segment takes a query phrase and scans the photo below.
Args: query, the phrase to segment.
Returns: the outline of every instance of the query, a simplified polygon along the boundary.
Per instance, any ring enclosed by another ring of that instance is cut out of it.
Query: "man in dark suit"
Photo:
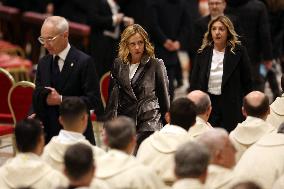
[[[228,5],[226,9],[226,13],[232,14],[238,17],[241,22],[240,23],[244,31],[245,38],[247,39],[247,47],[248,53],[250,60],[252,69],[253,90],[264,91],[265,87],[265,82],[266,76],[271,88],[275,99],[279,94],[279,87],[276,80],[272,67],[272,57],[273,59],[272,51],[272,47],[270,31],[269,20],[268,13],[264,4],[257,0],[239,0],[237,1],[228,1]],[[266,67],[262,74],[262,72],[260,68],[261,63]]]
[[[164,62],[167,69],[167,73],[169,82],[169,92],[172,101],[174,97],[174,80],[178,78],[176,78],[176,73],[179,68],[180,64],[177,53],[184,44],[182,43],[184,42],[188,32],[189,16],[186,7],[185,1],[181,0],[148,0],[148,10],[147,10],[149,18],[149,32],[151,35],[151,39],[155,45],[155,49],[156,57],[163,59]]]
[[[45,20],[41,29],[41,35],[39,38],[40,43],[46,48],[49,54],[45,56],[39,61],[36,76],[36,88],[33,97],[33,107],[38,118],[42,121],[46,135],[46,143],[55,135],[58,135],[61,128],[62,128],[58,121],[59,113],[59,106],[64,98],[71,96],[78,96],[84,100],[89,110],[94,110],[98,117],[103,113],[103,109],[100,96],[100,90],[94,64],[91,57],[71,46],[68,41],[68,35],[69,25],[65,18],[57,16],[51,16]],[[95,142],[91,121],[89,117],[87,129],[84,134],[89,141],[94,144]]]

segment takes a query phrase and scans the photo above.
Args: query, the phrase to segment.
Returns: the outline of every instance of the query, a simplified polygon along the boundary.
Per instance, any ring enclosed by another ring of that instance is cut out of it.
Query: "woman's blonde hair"
[[[241,43],[238,39],[238,34],[235,32],[233,23],[231,21],[228,17],[224,16],[218,16],[218,17],[209,22],[207,31],[204,35],[203,41],[201,46],[198,52],[201,52],[208,46],[214,45],[214,42],[212,36],[211,30],[214,23],[218,21],[222,23],[227,29],[228,36],[227,37],[227,46],[231,46],[230,50],[233,54],[236,44],[241,44]]]
[[[154,48],[150,42],[149,39],[147,32],[139,25],[138,24],[134,24],[130,26],[129,26],[125,29],[121,35],[121,40],[119,44],[119,48],[118,57],[126,63],[130,61],[131,61],[131,56],[128,47],[128,42],[129,38],[137,33],[140,34],[144,41],[144,56],[145,54],[148,55],[150,57],[154,58]]]

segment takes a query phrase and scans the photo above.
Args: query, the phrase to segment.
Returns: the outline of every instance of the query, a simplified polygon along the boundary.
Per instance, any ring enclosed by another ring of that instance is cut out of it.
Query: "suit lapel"
[[[207,51],[205,53],[205,54],[202,64],[204,65],[201,67],[204,67],[206,71],[206,77],[207,83],[210,75],[211,68],[211,64],[213,52],[213,47],[210,47],[203,50]]]
[[[131,85],[129,77],[129,64],[128,64],[121,62],[120,64],[121,66],[120,75],[119,79],[120,77],[121,82],[119,82],[123,87],[126,90],[124,91],[130,95],[128,96],[134,97],[132,98],[136,99],[136,97],[132,88]]]
[[[47,60],[46,64],[43,65],[45,65],[44,70],[43,70],[46,76],[44,79],[46,83],[45,85],[47,86],[51,86],[51,76],[52,72],[51,74],[51,69],[53,61],[53,56],[49,54]]]
[[[228,46],[225,51],[223,67],[222,85],[222,87],[224,86],[235,69],[239,61],[240,57],[239,51],[236,49],[234,50],[235,54],[233,54],[230,50],[230,46]]]
[[[145,67],[146,63],[151,59],[149,57],[145,56],[143,58],[142,56],[141,62],[136,72],[135,73],[135,74],[131,81],[132,88],[135,88],[139,83],[143,77],[146,71],[146,65]]]
[[[59,89],[62,90],[63,90],[63,88],[66,82],[70,76],[73,71],[74,67],[76,67],[75,64],[77,63],[77,59],[75,55],[75,49],[72,47],[71,47],[67,55],[65,60],[64,65],[60,74],[60,78]]]

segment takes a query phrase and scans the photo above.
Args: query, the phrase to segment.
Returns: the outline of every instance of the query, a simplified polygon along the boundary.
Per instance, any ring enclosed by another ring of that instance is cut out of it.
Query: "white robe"
[[[143,141],[139,148],[136,156],[139,161],[155,170],[158,176],[168,185],[172,185],[176,179],[174,173],[174,154],[179,146],[189,140],[188,134],[186,130],[178,126],[170,125],[165,125],[161,131],[157,131],[153,134]]]
[[[284,175],[281,176],[281,177],[277,179],[277,180],[274,184],[272,189],[283,189],[284,187]]]
[[[259,118],[248,116],[244,122],[238,124],[236,128],[232,131],[231,132],[229,136],[237,151],[236,156],[236,161],[238,161],[241,157],[244,152],[252,145],[262,137],[265,135],[274,131],[274,126],[273,128],[270,124],[263,120]]]
[[[56,187],[68,184],[67,178],[57,171],[53,169],[46,163],[40,159],[40,157],[35,154],[31,153],[19,153],[13,158],[7,161],[0,169],[0,189],[6,189],[22,187],[31,187],[37,189],[52,189]]]
[[[195,138],[197,137],[208,130],[214,128],[209,124],[211,123],[207,122],[198,116],[196,118],[196,124],[191,127],[190,128],[188,132],[190,136],[190,137]]]
[[[161,189],[166,188],[162,181],[155,173],[151,168],[147,167],[141,163],[134,157],[123,152],[118,150],[112,149],[104,155],[98,158],[97,161],[96,177],[105,181],[113,188],[116,189],[134,188],[137,189]]]
[[[278,133],[272,133],[265,136],[259,140],[246,151],[243,155],[238,163],[235,168],[236,179],[243,180],[249,180],[253,181],[257,183],[265,189],[271,189],[274,183],[280,176],[284,174],[284,134]]]
[[[233,169],[229,169],[218,165],[212,164],[211,163],[208,167],[208,173],[206,181],[206,184],[205,184],[207,188],[216,189],[229,189],[232,187],[234,175]]]
[[[267,118],[266,121],[271,124],[271,125],[277,129],[280,125],[280,124],[284,122],[284,95],[283,93],[281,97],[277,97],[275,101],[270,105],[270,113]]]
[[[45,146],[44,151],[42,155],[42,159],[50,165],[55,169],[60,170],[58,171],[63,171],[64,165],[64,155],[67,148],[74,144],[78,143],[82,143],[92,147],[95,159],[105,153],[103,150],[97,147],[90,144],[88,140],[84,139],[81,139],[75,142],[63,143],[57,140],[57,136],[54,136],[49,143]]]
[[[173,189],[192,189],[190,188],[195,189],[205,189],[205,185],[201,183],[198,179],[189,178],[185,178],[183,179],[177,180],[174,184],[172,188]]]

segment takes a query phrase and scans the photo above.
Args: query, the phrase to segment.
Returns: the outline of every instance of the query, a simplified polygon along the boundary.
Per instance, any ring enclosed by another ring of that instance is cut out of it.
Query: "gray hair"
[[[125,116],[118,116],[118,117],[110,121],[107,121],[104,125],[105,133],[107,137],[108,141],[108,146],[111,148],[122,150],[126,148],[127,146],[131,141],[133,137],[136,133],[136,130],[134,121],[132,119]]]
[[[228,140],[228,133],[225,129],[221,128],[213,128],[215,129],[211,129],[206,132],[202,133],[197,139],[197,143],[198,142],[204,145],[209,149],[211,156],[212,159],[216,153],[216,152],[221,150],[225,147],[226,143]]]
[[[45,23],[52,24],[59,32],[63,32],[67,31],[68,33],[69,29],[69,24],[67,20],[63,17],[59,16],[50,16],[46,18],[43,24],[47,24]]]
[[[193,142],[191,141],[184,144],[178,148],[175,154],[175,174],[180,178],[196,178],[200,176],[204,173],[206,172],[208,164],[209,164],[210,155],[208,150],[204,145]]]
[[[197,115],[205,113],[211,105],[211,101],[209,95],[206,93],[202,91],[198,90],[193,90],[195,91],[190,92],[187,96],[189,99],[193,101],[196,107],[196,111]]]
[[[281,133],[284,134],[284,122],[282,123],[281,123],[277,131],[277,133]]]

